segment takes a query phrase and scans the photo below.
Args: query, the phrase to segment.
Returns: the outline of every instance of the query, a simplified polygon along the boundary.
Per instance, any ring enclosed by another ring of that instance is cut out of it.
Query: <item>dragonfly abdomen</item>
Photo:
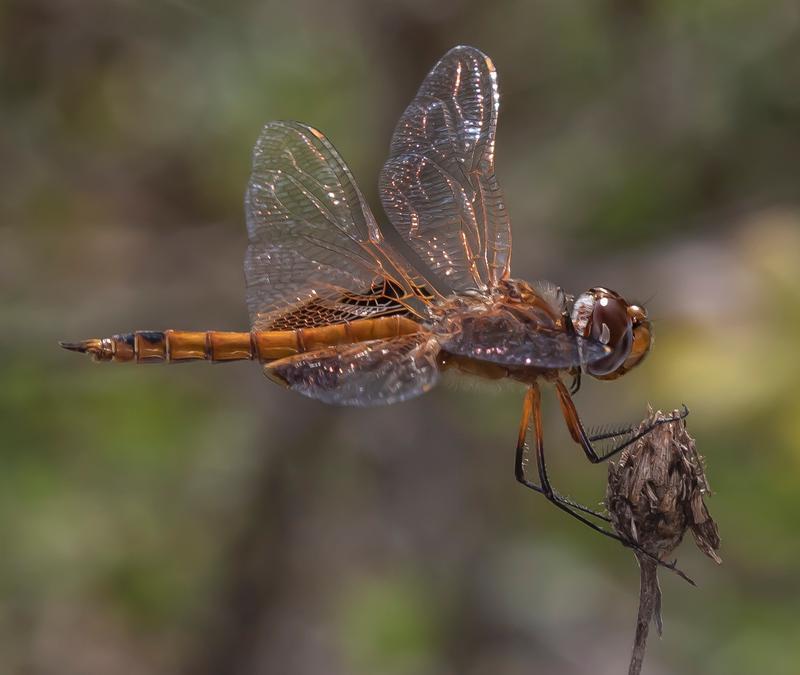
[[[360,319],[338,324],[279,331],[253,331],[254,358],[264,363],[304,353],[312,352],[328,348],[378,340],[384,340],[419,332],[421,328],[420,324],[408,318],[397,315],[372,319]]]
[[[138,331],[131,333],[114,335],[108,338],[93,338],[75,343],[60,343],[63,348],[91,355],[95,361],[105,362],[168,363],[202,360],[217,362],[252,360],[268,362],[298,354],[336,346],[389,338],[416,332],[421,328],[418,323],[404,317],[393,316],[383,318],[358,320],[347,323],[291,330],[240,332],[214,331]]]

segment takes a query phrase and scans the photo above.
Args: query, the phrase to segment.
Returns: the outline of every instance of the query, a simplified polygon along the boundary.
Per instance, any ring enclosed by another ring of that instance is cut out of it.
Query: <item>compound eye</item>
[[[632,325],[628,315],[626,303],[618,298],[603,295],[596,300],[593,310],[592,323],[592,337],[604,344],[613,346],[612,339],[615,344]]]
[[[602,359],[590,365],[588,371],[594,375],[605,375],[617,369],[625,360],[630,352],[633,340],[632,331],[632,322],[627,310],[627,303],[619,297],[606,292],[598,292],[593,308],[591,323],[591,338],[611,348],[612,352]]]

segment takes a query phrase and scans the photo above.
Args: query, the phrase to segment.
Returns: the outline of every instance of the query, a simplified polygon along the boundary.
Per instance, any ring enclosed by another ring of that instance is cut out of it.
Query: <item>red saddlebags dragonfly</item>
[[[495,138],[499,101],[497,77],[492,60],[474,47],[456,46],[432,68],[397,125],[380,179],[380,194],[389,223],[379,226],[343,160],[322,132],[297,122],[271,122],[264,127],[254,149],[252,174],[245,197],[249,242],[244,264],[251,328],[249,332],[140,331],[61,345],[67,349],[87,353],[99,361],[159,362],[255,360],[271,379],[299,393],[333,405],[370,406],[398,403],[430,391],[446,368],[488,378],[510,378],[527,386],[516,451],[515,478],[586,524],[614,537],[586,517],[600,515],[559,495],[550,485],[545,464],[540,405],[540,381],[553,384],[570,433],[592,463],[602,461],[646,433],[625,429],[590,437],[572,403],[582,372],[605,381],[620,377],[641,362],[652,345],[652,329],[643,307],[628,303],[619,293],[597,286],[573,298],[549,281],[530,283],[510,277],[511,231],[505,200],[494,171]],[[527,478],[524,460],[527,433],[532,424],[538,484]],[[610,440],[617,444],[605,453],[597,451],[594,442]]]

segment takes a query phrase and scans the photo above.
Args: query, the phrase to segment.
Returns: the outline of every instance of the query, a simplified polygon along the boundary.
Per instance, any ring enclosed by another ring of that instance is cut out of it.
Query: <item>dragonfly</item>
[[[559,494],[550,483],[544,453],[540,384],[553,385],[569,432],[591,462],[597,463],[619,452],[652,429],[619,428],[590,436],[572,402],[584,373],[600,380],[616,380],[642,362],[653,344],[653,329],[645,308],[602,286],[574,296],[548,281],[528,282],[511,277],[511,227],[506,202],[495,173],[495,140],[500,98],[496,71],[491,59],[476,48],[459,45],[446,53],[427,75],[397,124],[379,182],[380,197],[389,222],[379,225],[340,154],[319,130],[293,121],[268,122],[254,147],[252,173],[244,196],[249,243],[244,262],[247,304],[251,321],[250,331],[141,331],[61,344],[64,348],[91,355],[96,361],[145,363],[258,361],[269,378],[296,392],[329,404],[365,407],[398,403],[429,392],[448,369],[493,380],[510,379],[526,386],[515,456],[515,478],[591,528],[629,544],[590,518],[608,518]],[[527,474],[527,438],[532,426],[538,483]],[[602,453],[597,443],[614,443]]]

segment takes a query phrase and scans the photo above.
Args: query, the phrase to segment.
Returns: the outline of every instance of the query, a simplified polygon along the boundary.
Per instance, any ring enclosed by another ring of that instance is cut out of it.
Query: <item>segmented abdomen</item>
[[[102,361],[148,363],[177,362],[200,360],[216,362],[243,360],[255,360],[266,362],[334,346],[387,338],[418,332],[420,325],[406,317],[393,316],[374,319],[358,320],[346,323],[293,330],[240,332],[167,330],[163,331],[138,331],[99,339],[95,338],[78,343],[61,343],[65,348],[91,354],[95,360]]]

